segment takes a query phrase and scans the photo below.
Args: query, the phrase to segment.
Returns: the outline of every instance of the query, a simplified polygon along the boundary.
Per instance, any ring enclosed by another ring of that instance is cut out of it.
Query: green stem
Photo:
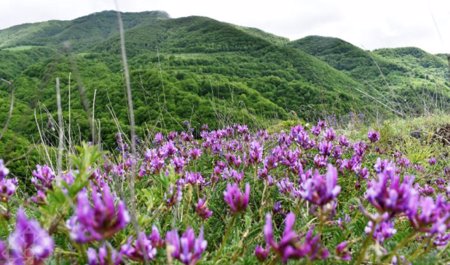
[[[370,233],[366,238],[360,251],[358,257],[357,262],[356,260],[355,265],[361,265],[365,257],[367,250],[370,245],[373,238],[374,233],[377,225],[378,224],[378,220],[375,222],[374,223]]]
[[[276,257],[272,259],[268,265],[272,265],[277,264],[277,263],[279,260],[279,256],[276,256]]]
[[[235,215],[232,215],[232,219],[231,220],[228,224],[226,228],[225,233],[218,251],[216,255],[215,260],[216,262],[221,256],[221,254],[225,245],[230,234],[231,230],[233,230],[234,226],[234,224],[237,214],[233,214]]]
[[[425,253],[426,249],[424,250],[423,248],[424,246],[429,244],[431,240],[431,237],[430,237],[426,239],[428,240],[423,240],[422,242],[416,249],[408,259],[409,261],[413,261],[414,260],[420,255],[424,253]]]
[[[265,194],[267,189],[267,185],[266,182],[262,182],[264,183],[264,188],[262,193],[260,205],[259,214],[260,219],[262,219],[263,207],[265,204],[264,197],[265,199]]]
[[[319,225],[318,229],[321,237],[323,236],[324,218],[323,209],[321,208],[319,208]]]
[[[417,231],[413,231],[409,236],[405,238],[398,244],[396,246],[388,255],[383,258],[383,260],[388,261],[395,255],[397,254],[398,250],[400,250],[402,248],[417,236]]]

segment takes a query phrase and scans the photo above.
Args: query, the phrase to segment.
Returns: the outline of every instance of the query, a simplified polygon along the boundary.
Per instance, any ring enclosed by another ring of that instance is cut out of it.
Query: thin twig
[[[0,78],[0,81],[2,81],[8,84],[9,87],[11,87],[10,106],[7,118],[4,125],[1,133],[0,134],[0,140],[2,139],[4,134],[5,134],[7,129],[9,125],[9,123],[12,117],[14,107],[15,95],[15,87],[12,82],[9,81],[2,78]]]
[[[136,140],[135,123],[133,103],[131,89],[129,70],[127,60],[123,22],[121,16],[118,6],[117,0],[114,1],[116,5],[119,28],[120,42],[122,59],[127,95],[128,111],[130,124],[131,146],[132,155],[133,159],[137,159],[136,150]],[[130,182],[130,195],[131,221],[135,229],[136,235],[139,235],[140,230],[136,215],[137,215],[136,207],[135,194],[135,187],[136,163],[132,163],[131,169]],[[148,256],[144,255],[144,261],[147,265],[147,257]],[[144,253],[145,251],[143,248],[142,250]]]
[[[60,82],[59,78],[56,78],[56,88],[57,106],[58,116],[59,136],[58,134],[59,142],[58,148],[57,165],[57,169],[56,184],[59,185],[61,184],[62,166],[63,147],[64,143],[64,129],[61,103]]]

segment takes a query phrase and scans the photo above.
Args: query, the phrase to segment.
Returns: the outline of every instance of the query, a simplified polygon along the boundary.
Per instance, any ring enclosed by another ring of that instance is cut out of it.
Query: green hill
[[[448,109],[450,105],[450,87],[447,62],[440,56],[435,56],[417,48],[382,49],[373,51],[366,51],[340,39],[316,36],[310,36],[305,38],[291,42],[290,46],[317,57],[326,62],[335,68],[346,73],[367,87],[373,87],[375,92],[374,96],[381,98],[386,104],[406,114],[412,114],[421,113],[435,109]]]
[[[78,51],[84,48],[89,47],[112,36],[117,34],[118,30],[117,13],[114,11],[104,11],[75,19],[71,21],[52,21],[19,25],[0,31],[0,49],[4,48],[20,46],[51,46],[55,48],[60,48],[64,44],[69,45]],[[167,13],[159,11],[148,11],[150,12],[132,13],[122,13],[124,29],[127,30],[136,26],[154,22],[155,20],[168,19],[169,17]]]

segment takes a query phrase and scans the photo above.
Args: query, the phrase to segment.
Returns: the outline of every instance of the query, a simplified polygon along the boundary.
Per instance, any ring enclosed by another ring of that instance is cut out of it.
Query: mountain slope
[[[64,44],[68,44],[75,49],[78,50],[88,47],[98,42],[106,39],[118,33],[117,13],[114,11],[104,11],[82,17],[69,21],[52,21],[28,24],[16,26],[0,31],[0,49],[8,47],[19,46],[44,46],[63,47]],[[122,13],[123,24],[125,30],[129,29],[141,24],[151,23],[156,20],[169,18],[167,13],[160,11],[148,11],[150,12],[132,13]]]
[[[347,73],[352,77],[368,87],[372,87],[375,95],[383,99],[386,104],[406,114],[411,113],[420,113],[434,109],[448,109],[450,105],[450,89],[447,64],[441,57],[429,54],[422,50],[414,48],[381,49],[370,52],[363,50],[345,41],[335,38],[315,36],[311,36],[289,43],[290,46],[308,53],[319,58],[339,70]]]
[[[364,100],[358,90],[361,86],[344,73],[340,72],[321,61],[303,52],[279,44],[280,42],[265,39],[263,35],[248,34],[235,26],[203,17],[188,17],[178,19],[166,20],[150,25],[134,28],[126,32],[126,40],[127,53],[132,58],[137,55],[157,50],[161,53],[178,58],[185,58],[204,54],[203,59],[208,57],[213,60],[196,61],[197,66],[204,65],[209,68],[215,69],[215,65],[220,65],[219,61],[226,62],[228,75],[237,76],[247,75],[251,83],[259,83],[253,87],[271,100],[282,106],[289,111],[299,112],[305,103],[315,105],[339,105],[331,110],[342,113],[371,103]],[[96,47],[95,51],[100,52],[105,50],[116,55],[119,51],[119,40],[117,36]],[[279,84],[272,84],[262,81],[271,76],[284,80]],[[289,93],[273,93],[285,87],[289,88]],[[305,94],[312,94],[307,101],[301,96]],[[322,112],[326,108],[322,106],[316,112]],[[246,65],[245,70],[241,65]],[[223,71],[222,67],[219,71]]]

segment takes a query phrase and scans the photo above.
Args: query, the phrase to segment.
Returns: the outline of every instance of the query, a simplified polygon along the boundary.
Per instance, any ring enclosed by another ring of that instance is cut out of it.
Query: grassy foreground
[[[254,132],[244,125],[234,125],[210,132],[205,125],[200,133],[191,130],[188,123],[184,132],[155,133],[139,141],[135,153],[124,134],[116,134],[117,150],[107,152],[86,144],[69,153],[60,169],[55,161],[48,161],[48,165],[38,165],[30,175],[19,180],[8,170],[7,161],[0,162],[0,232],[0,263],[5,264],[246,264],[310,263],[325,264],[448,264],[450,257],[448,242],[450,238],[450,172],[447,146],[441,132],[450,118],[444,114],[407,120],[387,121],[368,128],[355,120],[345,127],[328,125],[323,120],[314,125],[284,123],[267,129]]]

